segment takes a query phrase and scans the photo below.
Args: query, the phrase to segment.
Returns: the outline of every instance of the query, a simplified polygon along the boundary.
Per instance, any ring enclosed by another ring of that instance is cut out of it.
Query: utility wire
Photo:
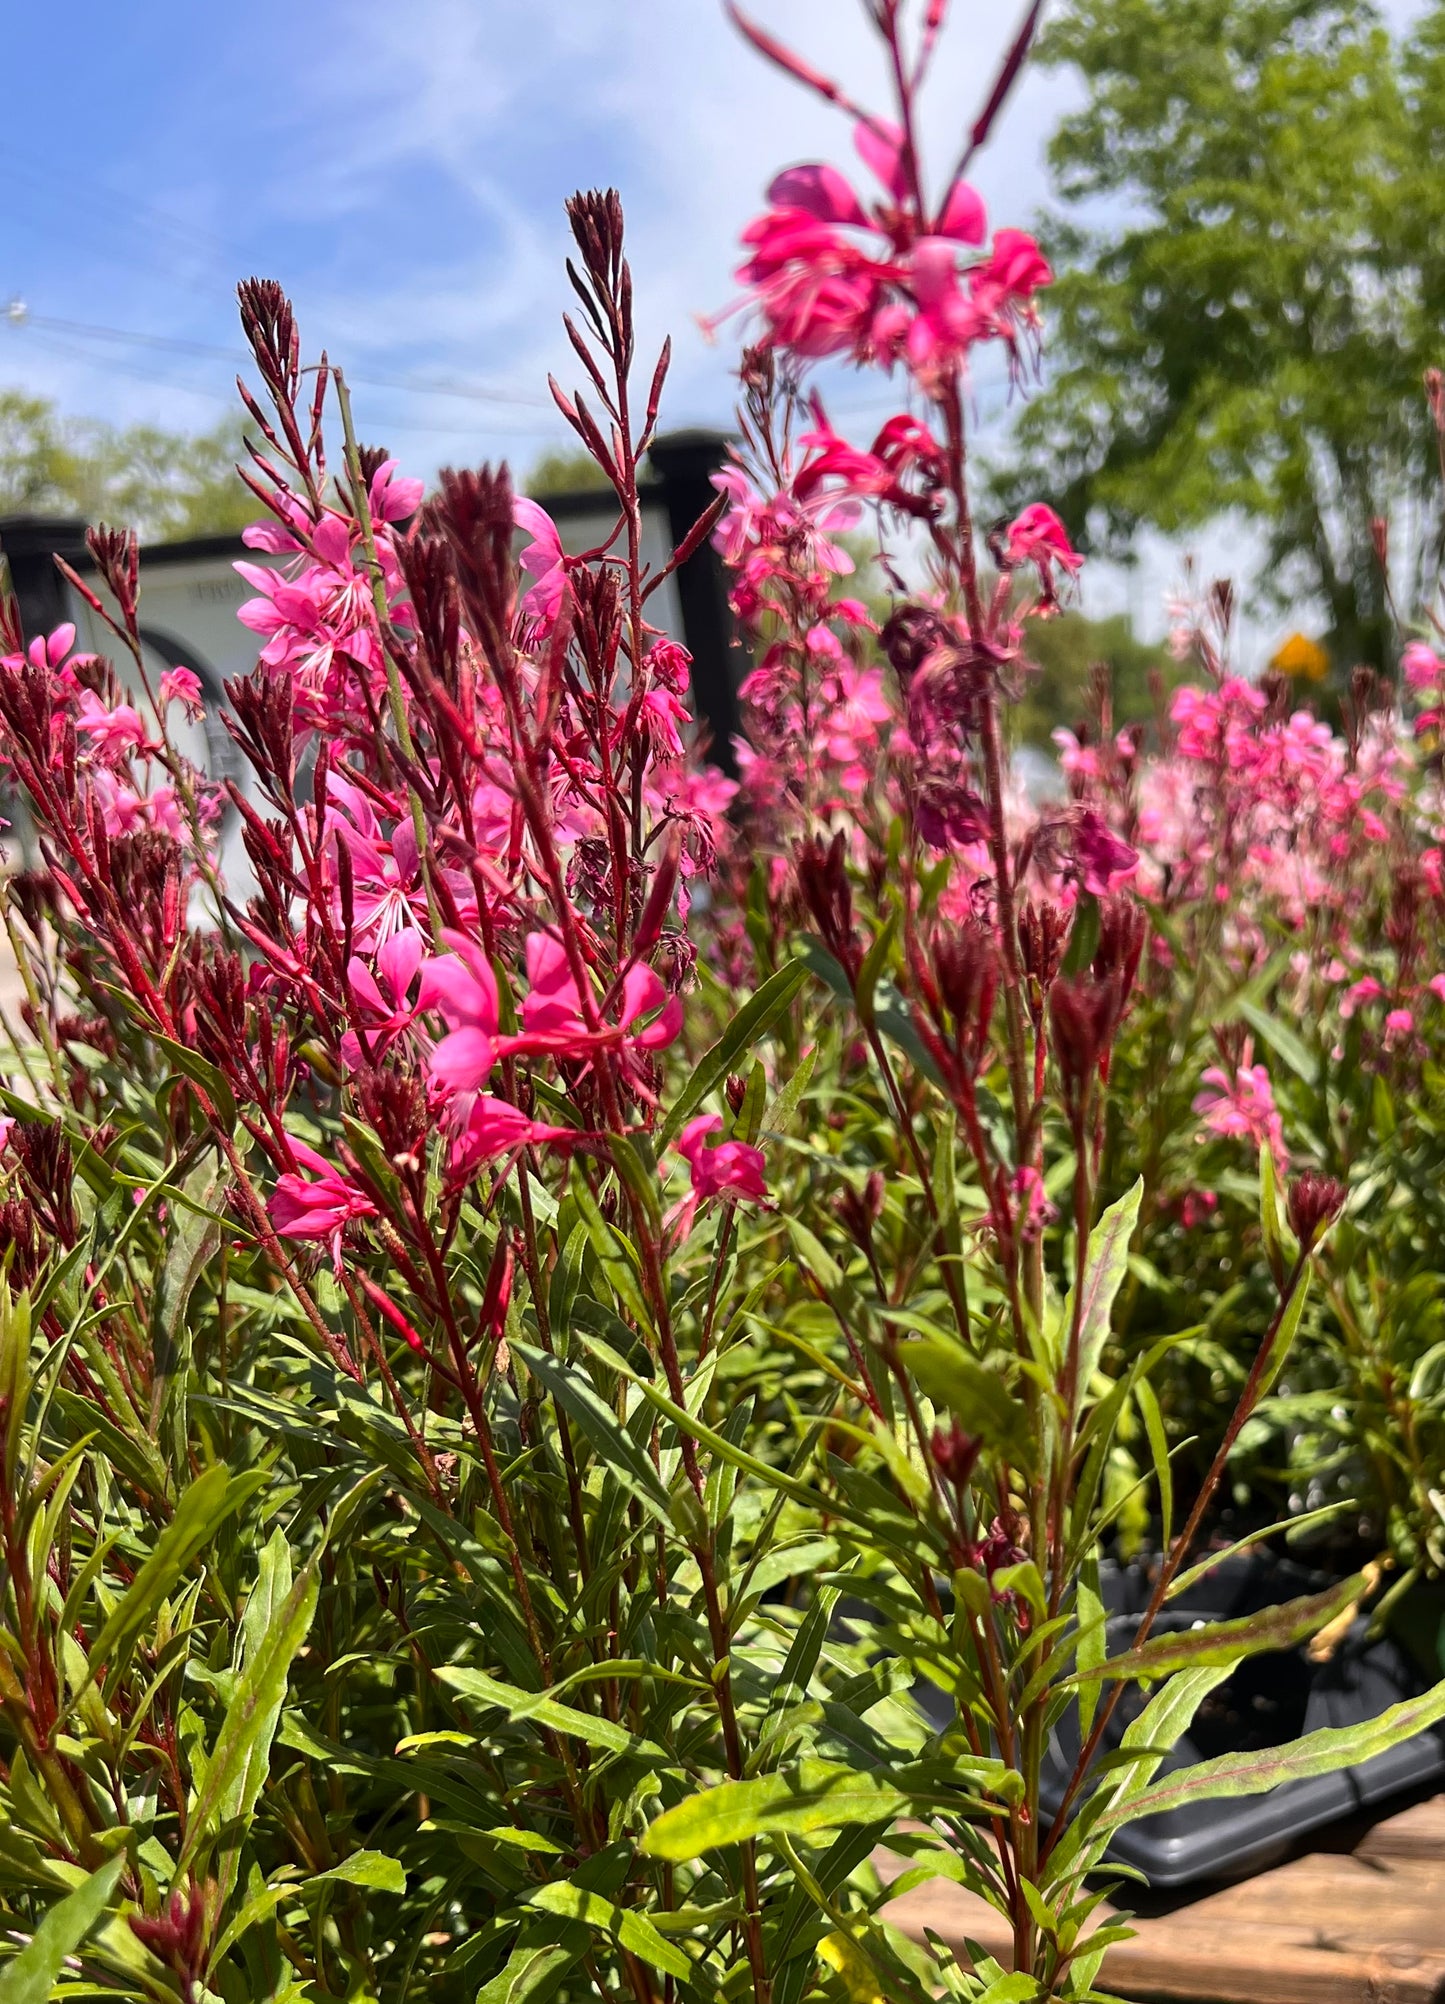
[[[494,417],[479,421],[476,427],[460,424],[435,424],[378,416],[372,429],[380,433],[399,433],[462,439],[491,436],[532,440],[541,437],[544,427],[530,423],[510,424]],[[200,396],[224,406],[234,406],[235,396],[197,383],[140,368],[124,360],[113,360],[106,365],[111,371],[142,382],[184,394]],[[49,351],[87,362],[94,358],[83,348],[48,331],[35,330],[35,337]]]
[[[246,351],[175,337],[159,335],[33,313],[24,300],[15,296],[3,309],[5,317],[14,328],[28,327],[74,337],[227,361],[233,366],[248,364],[252,359]],[[347,368],[347,379],[363,385],[421,395],[448,396],[468,401],[552,410],[551,400],[536,393],[435,378],[380,376]]]

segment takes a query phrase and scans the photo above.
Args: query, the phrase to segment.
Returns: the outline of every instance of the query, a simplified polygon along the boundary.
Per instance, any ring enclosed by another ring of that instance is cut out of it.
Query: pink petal
[[[405,998],[424,955],[424,947],[420,936],[414,928],[404,926],[383,944],[377,955],[377,967],[386,980],[394,998],[399,1003]]]
[[[900,128],[886,120],[876,119],[868,123],[860,122],[854,129],[853,137],[856,151],[896,200],[901,200],[907,192],[908,185],[903,171],[903,135]]]
[[[801,209],[821,220],[866,227],[867,219],[851,186],[836,169],[821,163],[811,163],[787,169],[774,179],[767,192],[769,202],[778,207]]]
[[[982,244],[987,234],[987,219],[985,206],[977,191],[967,182],[960,180],[951,189],[937,226],[937,234],[970,244]]]
[[[563,553],[558,529],[552,517],[537,503],[521,495],[513,498],[513,518],[517,527],[529,535],[556,561],[560,562]],[[532,564],[527,566],[535,575],[539,566]]]
[[[462,1028],[442,1039],[432,1052],[428,1068],[431,1079],[451,1093],[469,1093],[477,1090],[490,1073],[496,1058],[496,1044],[492,1038],[473,1028]]]
[[[337,516],[329,514],[324,516],[313,531],[313,545],[316,555],[324,562],[338,568],[347,567],[350,553],[350,525]]]

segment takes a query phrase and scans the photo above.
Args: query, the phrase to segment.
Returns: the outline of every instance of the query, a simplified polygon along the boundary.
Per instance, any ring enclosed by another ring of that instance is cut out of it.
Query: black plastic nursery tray
[[[1206,1801],[1142,1819],[1119,1832],[1107,1855],[1143,1873],[1154,1888],[1165,1889],[1252,1872],[1282,1855],[1303,1834],[1445,1775],[1445,1726],[1439,1726],[1348,1770],[1283,1785],[1261,1796]],[[1426,1683],[1410,1656],[1389,1636],[1369,1642],[1364,1620],[1356,1624],[1329,1662],[1314,1665],[1301,1649],[1249,1657],[1204,1701],[1192,1727],[1158,1769],[1161,1776],[1223,1754],[1278,1746],[1319,1728],[1357,1725],[1422,1690]],[[1294,1567],[1265,1562],[1222,1567],[1182,1604],[1176,1602],[1154,1625],[1154,1634],[1181,1632],[1204,1620],[1247,1613],[1310,1588]],[[1041,1795],[1046,1814],[1057,1812],[1079,1749],[1076,1721],[1064,1719],[1047,1750]],[[1103,1749],[1113,1751],[1147,1699],[1131,1689],[1112,1718]],[[1106,1637],[1111,1655],[1129,1648],[1142,1610],[1135,1606],[1110,1618]],[[1132,1598],[1122,1581],[1109,1598],[1114,1605]]]

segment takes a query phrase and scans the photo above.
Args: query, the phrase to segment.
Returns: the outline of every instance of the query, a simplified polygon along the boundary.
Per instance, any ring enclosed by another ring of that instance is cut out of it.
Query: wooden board
[[[1445,1798],[1443,1794],[1367,1827],[1353,1826],[1333,1840],[1340,1848],[1314,1850],[1250,1879],[1189,1898],[1152,1899],[1135,1938],[1110,1949],[1099,1979],[1100,1987],[1134,1999],[1198,2000],[1198,2004],[1445,2004]],[[941,1879],[907,1893],[885,1910],[890,1920],[916,1939],[927,1926],[961,1953],[970,1937],[1006,1967],[1011,1963],[1009,1933],[991,1908]],[[876,1860],[884,1876],[894,1876],[904,1864],[889,1853]]]

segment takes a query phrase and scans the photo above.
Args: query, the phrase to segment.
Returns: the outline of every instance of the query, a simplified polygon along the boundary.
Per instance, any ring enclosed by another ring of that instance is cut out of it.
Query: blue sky
[[[31,319],[0,327],[0,380],[51,394],[73,412],[203,427],[224,411],[230,372],[225,357],[108,340],[57,320],[223,348],[235,344],[230,282],[250,270],[279,277],[294,294],[308,348],[324,343],[354,371],[362,426],[424,472],[450,458],[505,452],[524,465],[561,432],[544,396],[546,368],[569,369],[557,318],[566,301],[564,199],[576,186],[617,183],[627,204],[645,334],[673,333],[678,358],[668,413],[672,422],[725,421],[731,404],[728,337],[710,348],[693,318],[728,301],[737,233],[775,167],[821,150],[848,159],[847,126],[770,72],[730,31],[718,0],[260,0],[242,9],[196,0],[71,0],[61,77],[49,8],[8,9],[7,64],[12,80],[32,76],[46,113],[29,129],[12,119],[0,141],[0,300],[23,299]],[[979,178],[1002,220],[1024,221],[1043,191],[1039,146],[1062,94],[1059,82],[1038,77],[1021,89]],[[932,107],[940,163],[977,106],[1013,12],[962,0]],[[876,47],[851,0],[757,0],[757,12],[880,102]],[[495,401],[422,389],[437,383],[483,387]],[[838,407],[863,413],[883,400],[842,390]]]
[[[737,235],[778,166],[820,154],[851,165],[846,123],[768,69],[727,26],[719,0],[247,0],[74,0],[61,12],[31,3],[5,9],[11,115],[0,137],[0,301],[23,300],[28,317],[0,327],[0,383],[48,394],[73,414],[207,428],[227,410],[239,347],[230,287],[250,271],[280,278],[294,296],[309,354],[324,344],[352,373],[361,432],[425,475],[441,464],[506,456],[521,470],[567,436],[546,396],[546,373],[576,374],[558,319],[566,304],[564,199],[578,185],[618,184],[627,207],[644,349],[672,332],[677,357],[664,414],[667,423],[728,422],[733,341],[706,342],[694,319],[730,300]],[[1029,73],[974,174],[996,222],[1026,225],[1048,193],[1042,146],[1072,94],[1067,79]],[[951,158],[1011,35],[1023,0],[957,0],[931,97],[929,130],[936,171]],[[877,47],[856,0],[750,0],[754,13],[873,103],[883,102]],[[1096,611],[1126,604],[1154,632],[1181,552],[1161,543],[1131,576],[1091,566],[1084,603]],[[860,430],[889,406],[887,387],[844,378],[829,394],[832,415]],[[1197,541],[1209,571],[1246,571],[1250,546],[1226,527]],[[1002,384],[983,372],[976,387],[980,419],[993,435],[1008,418]],[[80,328],[105,327],[197,349],[108,339]],[[1413,12],[1413,0],[1386,0],[1395,22]]]

